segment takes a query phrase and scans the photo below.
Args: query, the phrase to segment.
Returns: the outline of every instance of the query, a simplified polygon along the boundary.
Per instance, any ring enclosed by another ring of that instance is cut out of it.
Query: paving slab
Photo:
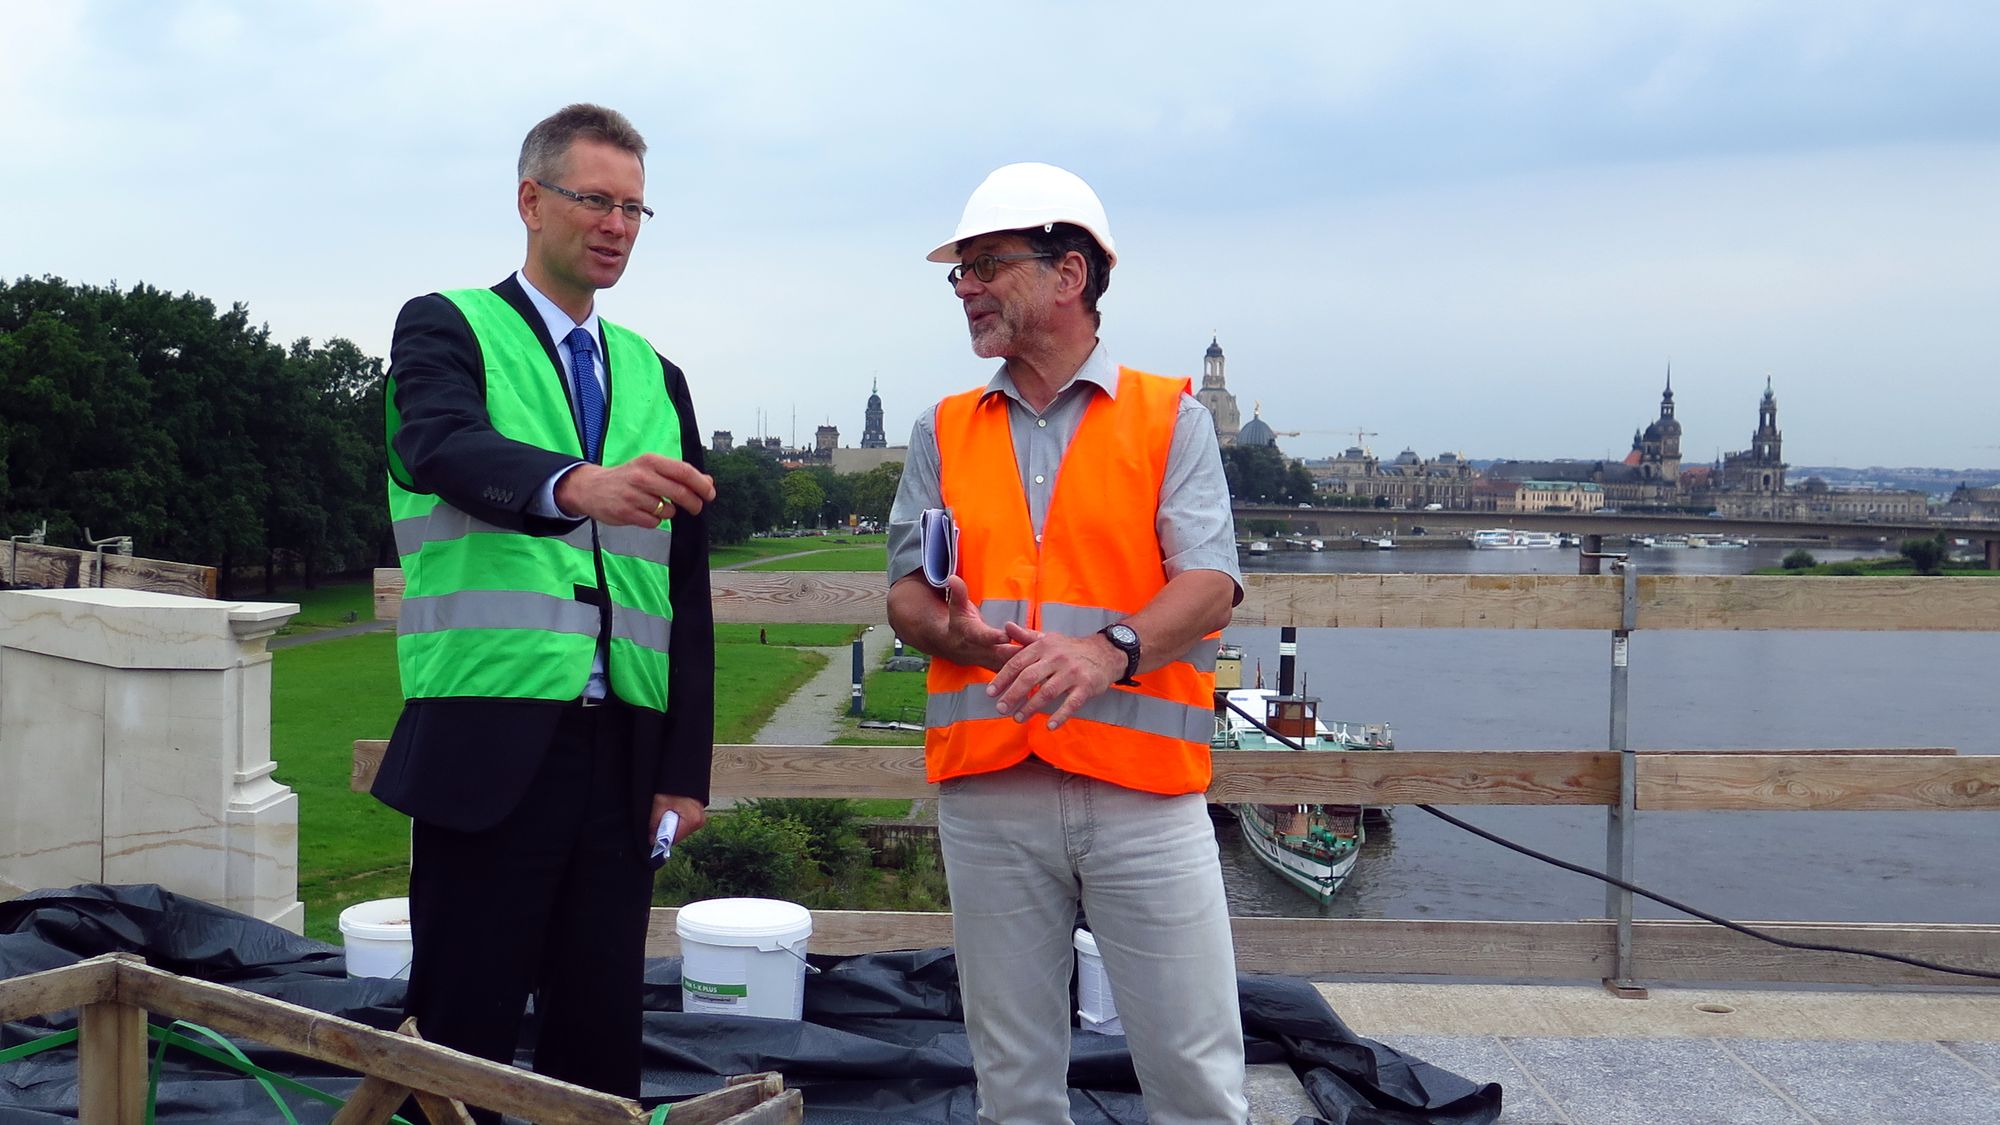
[[[1497,1038],[1488,1036],[1396,1035],[1381,1036],[1378,1041],[1478,1083],[1495,1082],[1503,1088],[1503,1125],[1571,1125],[1571,1121],[1531,1080]]]
[[[2000,993],[1989,990],[1974,992],[1894,992],[1856,989],[1786,990],[1660,986],[1645,1000],[1621,1000],[1597,985],[1501,985],[1320,982],[1316,987],[1339,1015],[1360,1033],[1377,1037],[1395,1032],[1458,1035],[1622,1036],[1818,1040],[2000,1041]]]
[[[2000,1087],[1988,1076],[1936,1042],[1899,1042],[1724,1040],[1717,1045],[1735,1055],[1812,1116],[1823,1122],[1921,1122],[1925,1125],[1992,1125],[2000,1120]]]
[[[1649,1039],[1506,1037],[1501,1042],[1574,1125],[1776,1125],[1814,1125],[1814,1120],[1713,1041],[1682,1039]]]

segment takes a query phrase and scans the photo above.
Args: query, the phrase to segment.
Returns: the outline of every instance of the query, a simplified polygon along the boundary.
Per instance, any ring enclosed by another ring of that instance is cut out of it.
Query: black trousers
[[[635,850],[642,827],[632,824],[630,716],[616,704],[566,710],[542,766],[522,803],[491,830],[467,833],[415,822],[410,890],[414,955],[406,1007],[424,1039],[496,1061],[513,1061],[528,997],[534,995],[538,1027],[533,1067],[544,1075],[620,1096],[637,1097],[641,1070],[643,960],[653,869]]]

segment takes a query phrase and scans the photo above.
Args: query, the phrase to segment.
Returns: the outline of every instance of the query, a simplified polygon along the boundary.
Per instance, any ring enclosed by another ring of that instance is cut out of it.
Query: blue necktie
[[[564,339],[571,352],[573,380],[581,415],[585,458],[593,462],[599,461],[605,418],[605,405],[603,393],[594,371],[594,341],[586,330],[579,326]]]

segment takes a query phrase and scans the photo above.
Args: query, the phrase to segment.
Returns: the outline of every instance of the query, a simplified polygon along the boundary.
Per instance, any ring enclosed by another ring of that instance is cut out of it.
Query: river
[[[1954,747],[1966,754],[2000,753],[2000,633],[1646,631],[1631,637],[1628,738],[1633,748]],[[2000,924],[2000,813],[1640,812],[1637,821],[1637,883],[1735,919]],[[1408,630],[1301,628],[1299,665],[1326,718],[1392,723],[1398,749],[1603,749],[1608,745],[1609,633],[1557,630]],[[1605,916],[1603,885],[1514,854],[1410,808],[1399,808],[1387,830],[1371,831],[1355,875],[1324,909],[1259,865],[1229,821],[1218,822],[1232,913],[1239,915],[1554,920]],[[1282,552],[1245,560],[1245,571],[1377,573],[1576,573],[1575,550]],[[1601,808],[1462,806],[1447,811],[1540,850],[1602,870],[1606,814]],[[1776,564],[1790,548],[1755,546],[1745,549],[1637,549],[1632,556],[1641,573],[1736,574]],[[1276,687],[1278,629],[1230,628],[1224,637],[1243,646],[1246,686],[1261,660],[1266,685]],[[1822,562],[1883,553],[1811,548]],[[1639,899],[1638,917],[1680,917]]]

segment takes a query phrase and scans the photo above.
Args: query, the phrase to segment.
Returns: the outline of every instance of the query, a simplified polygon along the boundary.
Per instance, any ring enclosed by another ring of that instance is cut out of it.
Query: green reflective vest
[[[564,536],[536,536],[491,525],[414,486],[393,449],[399,422],[392,380],[385,396],[389,445],[389,507],[405,580],[396,648],[405,699],[465,697],[572,700],[584,690],[607,615],[609,626],[607,673],[611,692],[628,704],[665,710],[672,611],[669,600],[670,523],[653,528],[600,526],[589,520]],[[503,298],[487,288],[443,292],[464,314],[483,356],[485,404],[492,427],[513,440],[583,459],[580,431],[562,379],[529,323]],[[679,459],[681,427],[657,353],[643,337],[600,318],[609,396],[601,463],[617,465],[648,451]]]

